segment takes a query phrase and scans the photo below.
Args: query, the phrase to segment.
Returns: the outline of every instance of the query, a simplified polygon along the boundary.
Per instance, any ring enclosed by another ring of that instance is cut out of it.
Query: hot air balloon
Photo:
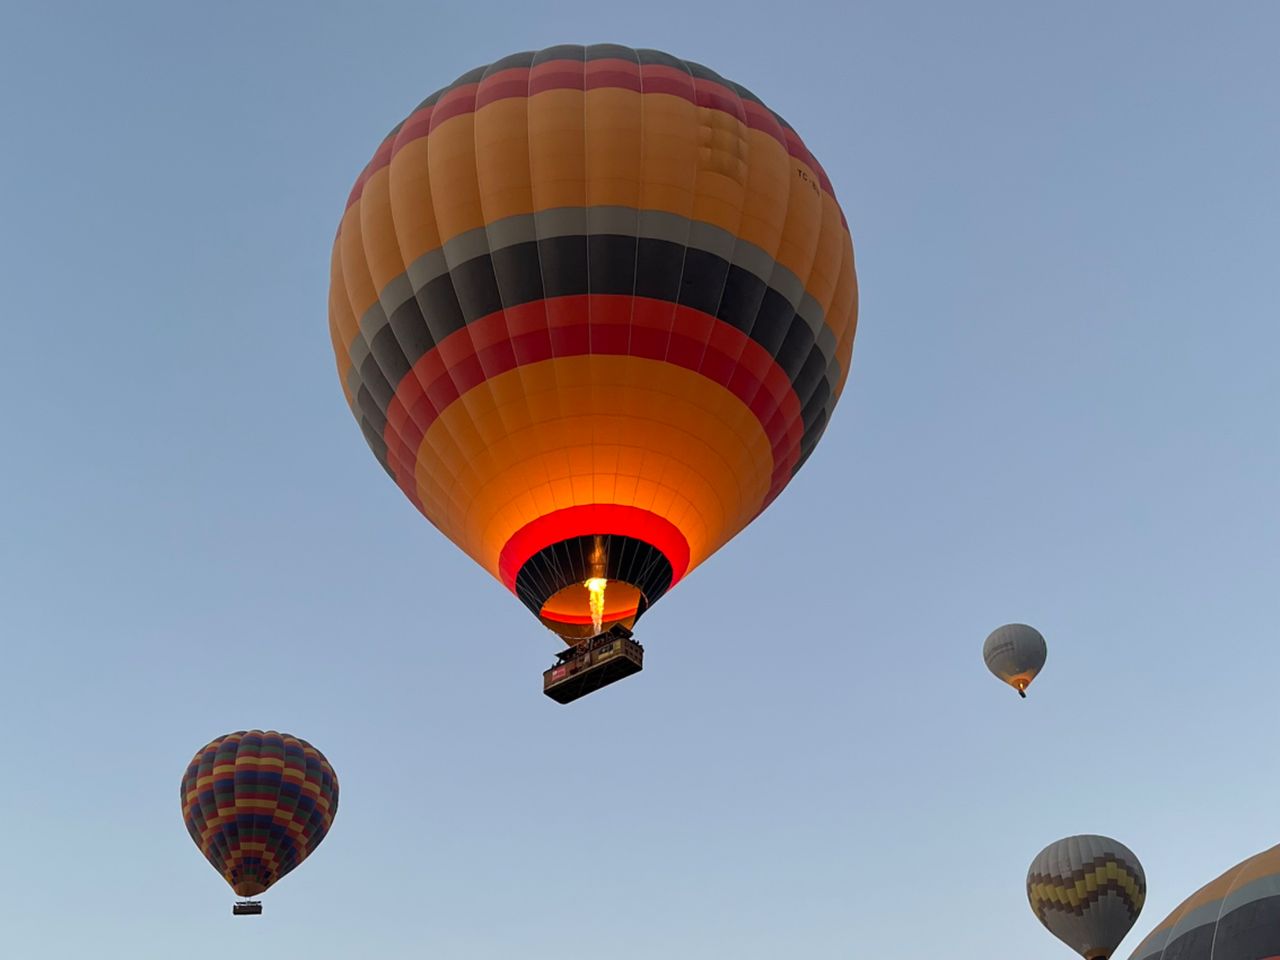
[[[261,894],[310,855],[326,836],[338,809],[338,778],[326,758],[305,740],[273,731],[239,731],[215,739],[195,754],[181,781],[182,812],[189,834],[206,858],[240,897],[251,898]],[[233,914],[261,914],[261,903],[248,899],[233,906]]]
[[[857,290],[849,229],[826,174],[794,130],[747,89],[698,64],[652,50],[594,44],[515,54],[471,71],[420,103],[381,143],[352,190],[333,248],[329,318],[338,371],[349,406],[381,466],[432,524],[509,589],[543,624],[575,647],[543,681],[556,699],[574,699],[597,664],[586,652],[638,670],[640,653],[629,632],[638,618],[770,504],[815,450],[848,377],[857,314]]]
[[[1047,654],[1047,648],[1043,636],[1034,628],[1024,624],[1014,624],[1000,626],[988,636],[983,647],[983,658],[989,670],[998,678],[1016,689],[1022,698],[1026,697],[1026,689],[1044,666]]]
[[[1095,835],[1079,835],[1056,841],[1043,849],[1032,862],[1026,881],[1027,893],[1032,910],[1043,925],[1056,937],[1087,960],[1108,960],[1137,919],[1145,899],[1145,875],[1140,863],[1131,851],[1118,841]]]
[[[1280,846],[1275,846],[1236,865],[1186,899],[1148,935],[1131,955],[1130,960],[1253,960],[1280,956]]]

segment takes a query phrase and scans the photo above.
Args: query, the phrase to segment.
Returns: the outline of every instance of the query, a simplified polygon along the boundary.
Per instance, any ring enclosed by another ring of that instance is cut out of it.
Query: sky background
[[[1122,839],[1147,867],[1149,902],[1120,957],[1187,894],[1238,860],[1280,841],[1275,690],[1280,667],[1279,328],[1280,125],[1277,4],[674,2],[8,3],[0,14],[0,287],[4,297],[0,439],[0,953],[14,958],[221,958],[236,950],[278,957],[485,960],[1071,957],[1030,914],[1022,887],[1031,858],[1056,837],[1094,831]],[[330,245],[351,184],[385,133],[426,95],[471,68],[517,50],[599,40],[668,49],[748,86],[798,129],[829,172],[853,232],[863,302],[851,378],[823,444],[773,507],[644,618],[645,673],[564,709],[539,692],[556,643],[509,594],[426,523],[376,465],[342,399],[326,327]],[[285,729],[318,745],[341,776],[341,812],[320,851],[267,895],[262,919],[231,919],[232,894],[185,834],[177,787],[190,756],[211,738],[246,726]],[[986,673],[979,651],[991,628],[1020,619],[1044,631],[1049,663],[1025,703]]]

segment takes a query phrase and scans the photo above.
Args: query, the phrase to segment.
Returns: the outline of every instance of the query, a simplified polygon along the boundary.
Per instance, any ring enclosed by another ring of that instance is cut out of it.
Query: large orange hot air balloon
[[[344,392],[377,458],[415,506],[443,533],[509,588],[545,625],[572,643],[633,621],[775,499],[817,445],[848,376],[858,295],[849,230],[826,175],[794,130],[750,92],[706,68],[656,51],[600,45],[559,47],[514,55],[472,71],[427,99],[387,136],[358,179],[339,227],[332,260],[330,327]]]

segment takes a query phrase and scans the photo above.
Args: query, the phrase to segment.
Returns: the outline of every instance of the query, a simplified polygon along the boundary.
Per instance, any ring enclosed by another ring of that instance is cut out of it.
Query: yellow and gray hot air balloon
[[[1044,848],[1032,862],[1027,878],[1027,894],[1032,910],[1043,925],[1055,936],[1087,960],[1108,960],[1135,922],[1144,903],[1146,890],[1145,874],[1136,856],[1124,845],[1110,838],[1094,835],[1078,835],[1059,840]]]
[[[988,669],[998,678],[1016,689],[1021,697],[1026,698],[1025,691],[1043,667],[1047,656],[1047,647],[1043,636],[1034,628],[1025,624],[1013,623],[999,627],[988,636],[983,646],[983,656]]]
[[[1244,960],[1280,957],[1280,846],[1274,846],[1239,863],[1200,889],[1181,904],[1145,938],[1131,956],[1130,960]]]

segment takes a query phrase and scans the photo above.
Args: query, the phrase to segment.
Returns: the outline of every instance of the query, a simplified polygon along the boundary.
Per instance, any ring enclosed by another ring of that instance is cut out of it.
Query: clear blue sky
[[[1280,133],[1277,5],[1181,3],[600,3],[46,3],[8,2],[0,19],[0,283],[4,306],[0,495],[0,744],[0,955],[17,958],[220,958],[235,950],[276,957],[485,960],[1071,957],[1035,922],[1022,894],[1026,867],[1044,843],[1075,831],[1113,834],[1144,860],[1151,894],[1126,951],[1184,895],[1238,859],[1280,840],[1275,753],[1279,559]],[[748,85],[799,129],[830,174],[855,236],[863,309],[849,388],[819,450],[775,506],[644,619],[645,673],[565,709],[539,693],[554,644],[519,604],[424,522],[376,465],[341,399],[326,328],[329,247],[350,185],[383,134],[424,96],[469,68],[518,49],[597,40],[668,49]],[[289,730],[319,745],[341,774],[341,812],[320,852],[268,894],[262,920],[232,920],[230,892],[187,838],[177,783],[191,753],[212,737],[250,725]],[[989,629],[1012,619],[1037,624],[1050,641],[1049,665],[1025,703],[984,672],[979,649]]]

